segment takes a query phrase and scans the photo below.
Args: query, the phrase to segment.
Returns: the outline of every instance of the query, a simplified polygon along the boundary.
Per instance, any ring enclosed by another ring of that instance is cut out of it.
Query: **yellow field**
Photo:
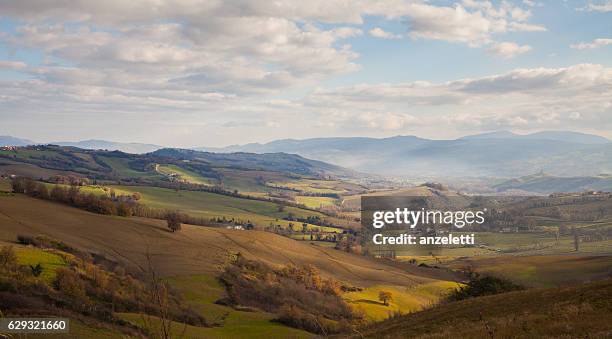
[[[295,198],[297,203],[302,204],[310,208],[312,208],[316,209],[322,207],[335,205],[337,199],[336,199],[329,197],[323,197],[301,196],[296,196]]]
[[[419,311],[435,304],[452,290],[459,286],[457,283],[448,281],[440,281],[409,287],[381,285],[377,285],[366,288],[362,291],[346,293],[344,296],[347,301],[356,308],[363,310],[368,320],[373,321],[378,321],[383,320],[398,313],[404,314]],[[378,299],[380,291],[387,291],[392,293],[392,300],[386,305]]]

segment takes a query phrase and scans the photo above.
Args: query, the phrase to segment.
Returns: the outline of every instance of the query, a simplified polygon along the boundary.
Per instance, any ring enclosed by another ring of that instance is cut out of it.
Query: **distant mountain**
[[[65,142],[61,141],[55,142],[38,142],[26,139],[23,139],[10,136],[0,136],[0,146],[20,146],[50,144],[62,146],[70,146],[84,149],[99,150],[120,151],[133,154],[142,154],[151,152],[160,149],[165,147],[153,144],[133,143],[129,143],[115,142],[103,140],[97,140],[93,139],[73,142]]]
[[[0,136],[0,146],[24,146],[34,144],[34,142],[30,140],[18,138],[10,136]]]
[[[52,142],[52,144],[63,146],[67,146],[76,147],[86,149],[98,150],[96,149],[113,151],[118,150],[127,153],[136,154],[140,154],[152,152],[159,149],[163,148],[163,146],[156,145],[152,144],[136,143],[126,143],[116,142],[101,140],[87,140],[75,142]]]
[[[612,173],[612,142],[602,137],[574,132],[543,132],[526,135],[520,135],[509,132],[497,132],[460,138],[455,140],[431,140],[410,136],[399,136],[381,139],[357,137],[353,138],[320,138],[300,140],[286,139],[263,144],[234,145],[225,148],[209,149],[218,152],[236,152],[241,151],[258,153],[275,152],[292,153],[363,172],[394,176],[429,177],[439,178],[477,176],[514,177],[528,175],[542,170],[557,176],[593,176],[602,173]]]
[[[612,191],[612,175],[603,175],[583,177],[562,177],[554,176],[542,173],[531,175],[509,180],[501,183],[493,187],[500,192],[510,190],[520,190],[538,193],[571,192],[582,192],[591,190],[598,191]]]
[[[608,139],[600,136],[570,131],[545,131],[522,135],[507,131],[499,131],[462,137],[461,139],[467,140],[482,139],[520,139],[543,140],[552,140],[585,144],[606,144],[612,142]]]

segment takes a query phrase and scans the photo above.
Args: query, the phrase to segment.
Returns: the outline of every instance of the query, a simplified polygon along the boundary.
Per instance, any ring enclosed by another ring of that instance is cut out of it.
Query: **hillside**
[[[14,196],[0,196],[0,240],[13,242],[18,234],[42,234],[62,240],[71,245],[87,251],[101,254],[108,258],[136,268],[143,267],[147,248],[151,251],[160,273],[166,276],[215,273],[227,258],[227,253],[240,252],[249,257],[275,265],[288,263],[316,265],[326,275],[364,286],[380,283],[388,284],[411,285],[432,280],[418,275],[427,275],[428,270],[418,270],[411,274],[366,258],[331,249],[311,245],[271,233],[258,231],[237,231],[218,228],[184,225],[183,231],[176,233],[168,232],[163,221],[141,218],[127,218],[104,216],[53,203],[18,195]]]
[[[13,244],[18,235],[35,236],[41,235],[59,240],[104,262],[115,262],[133,272],[147,272],[150,264],[157,274],[183,295],[188,305],[197,311],[208,321],[218,323],[220,327],[211,328],[190,326],[188,331],[195,336],[219,336],[244,337],[236,329],[249,329],[255,337],[264,337],[292,330],[273,321],[275,315],[259,311],[245,311],[214,303],[225,296],[224,288],[216,278],[239,252],[245,258],[279,268],[289,265],[300,267],[311,265],[323,276],[336,279],[346,286],[353,288],[354,292],[347,293],[342,297],[356,309],[362,309],[369,320],[380,320],[393,311],[407,312],[419,310],[429,304],[437,302],[449,289],[455,287],[457,277],[445,270],[412,266],[403,267],[303,241],[297,241],[270,232],[233,230],[184,224],[180,232],[169,232],[164,221],[134,217],[130,218],[95,214],[71,207],[20,195],[0,194],[0,245]],[[395,291],[396,300],[387,307],[375,301],[380,289]],[[118,316],[140,327],[142,317],[135,313],[125,313]]]
[[[536,289],[475,298],[459,302],[454,302],[440,305],[424,311],[388,320],[362,331],[358,337],[375,338],[396,338],[400,337],[423,338],[493,338],[524,337],[538,338],[547,337],[582,337],[605,338],[612,333],[609,317],[612,312],[612,280],[598,282],[564,288]]]
[[[530,174],[541,170],[559,176],[589,176],[612,172],[612,143],[607,139],[598,136],[569,132],[556,132],[550,131],[524,135],[501,132],[466,137],[454,140],[432,140],[409,136],[400,136],[380,139],[370,138],[320,138],[300,140],[279,140],[264,144],[236,145],[214,150],[220,152],[233,152],[242,151],[259,153],[274,152],[294,153],[309,158],[328,162],[360,171],[370,173],[399,176],[434,177],[491,176],[511,177]]]
[[[612,191],[612,175],[587,176],[571,177],[564,177],[554,176],[543,173],[540,173],[509,180],[492,186],[500,192],[510,190],[521,190],[530,192],[543,193],[547,194],[557,192],[569,192],[598,191]]]
[[[209,186],[215,186],[220,189],[264,193],[274,191],[278,193],[288,193],[284,183],[299,181],[303,179],[332,180],[339,177],[353,177],[355,172],[323,162],[306,159],[296,155],[280,153],[268,154],[255,154],[245,153],[223,154],[174,149],[164,149],[145,154],[130,154],[117,151],[87,150],[77,148],[48,145],[0,149],[0,174],[14,174],[46,179],[58,175],[84,177],[93,180],[168,186],[174,184]],[[352,192],[362,190],[358,185],[343,187]],[[272,182],[281,184],[270,185]]]

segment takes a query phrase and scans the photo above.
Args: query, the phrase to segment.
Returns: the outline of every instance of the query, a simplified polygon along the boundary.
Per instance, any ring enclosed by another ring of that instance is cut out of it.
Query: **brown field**
[[[0,197],[0,241],[15,241],[17,234],[44,235],[61,240],[84,251],[94,252],[133,268],[143,268],[147,251],[160,275],[171,276],[217,273],[227,260],[229,253],[240,252],[246,256],[273,265],[283,265],[291,263],[298,265],[311,264],[319,268],[322,274],[360,286],[368,286],[381,284],[407,286],[435,281],[447,276],[432,270],[417,268],[406,271],[383,263],[329,248],[311,245],[274,234],[261,231],[240,231],[198,226],[184,225],[182,231],[175,233],[167,232],[164,221],[141,218],[127,218],[98,215],[59,204],[18,195]]]

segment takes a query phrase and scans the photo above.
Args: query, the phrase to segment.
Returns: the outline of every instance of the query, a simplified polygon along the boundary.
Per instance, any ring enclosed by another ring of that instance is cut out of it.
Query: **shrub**
[[[248,260],[239,255],[233,264],[227,266],[221,277],[222,282],[226,285],[231,302],[223,301],[233,305],[245,305],[262,309],[268,312],[277,313],[279,321],[288,325],[321,334],[338,333],[341,329],[340,322],[345,323],[359,322],[363,316],[355,312],[341,297],[342,286],[338,281],[321,277],[317,269],[312,266],[301,267],[289,265],[279,269],[273,269],[260,262]]]
[[[79,275],[79,274],[67,268],[58,268],[56,271],[55,286],[59,291],[65,294],[70,297],[84,301],[88,299],[85,292],[85,284]]]
[[[0,251],[0,269],[7,271],[12,270],[14,270],[17,265],[17,257],[14,250],[12,246],[3,246],[1,250]]]
[[[43,271],[43,268],[41,264],[39,263],[35,264],[37,265],[29,265],[31,272],[34,277],[37,277],[41,275]]]
[[[521,290],[525,289],[520,285],[516,284],[509,280],[491,276],[482,276],[477,273],[470,273],[470,279],[467,284],[458,288],[449,295],[448,299],[451,301],[455,301],[462,300],[474,297],[497,294],[507,292]]]
[[[175,211],[171,211],[166,213],[166,215],[165,220],[166,218],[168,228],[173,232],[177,231],[181,229],[181,216],[179,212]]]

